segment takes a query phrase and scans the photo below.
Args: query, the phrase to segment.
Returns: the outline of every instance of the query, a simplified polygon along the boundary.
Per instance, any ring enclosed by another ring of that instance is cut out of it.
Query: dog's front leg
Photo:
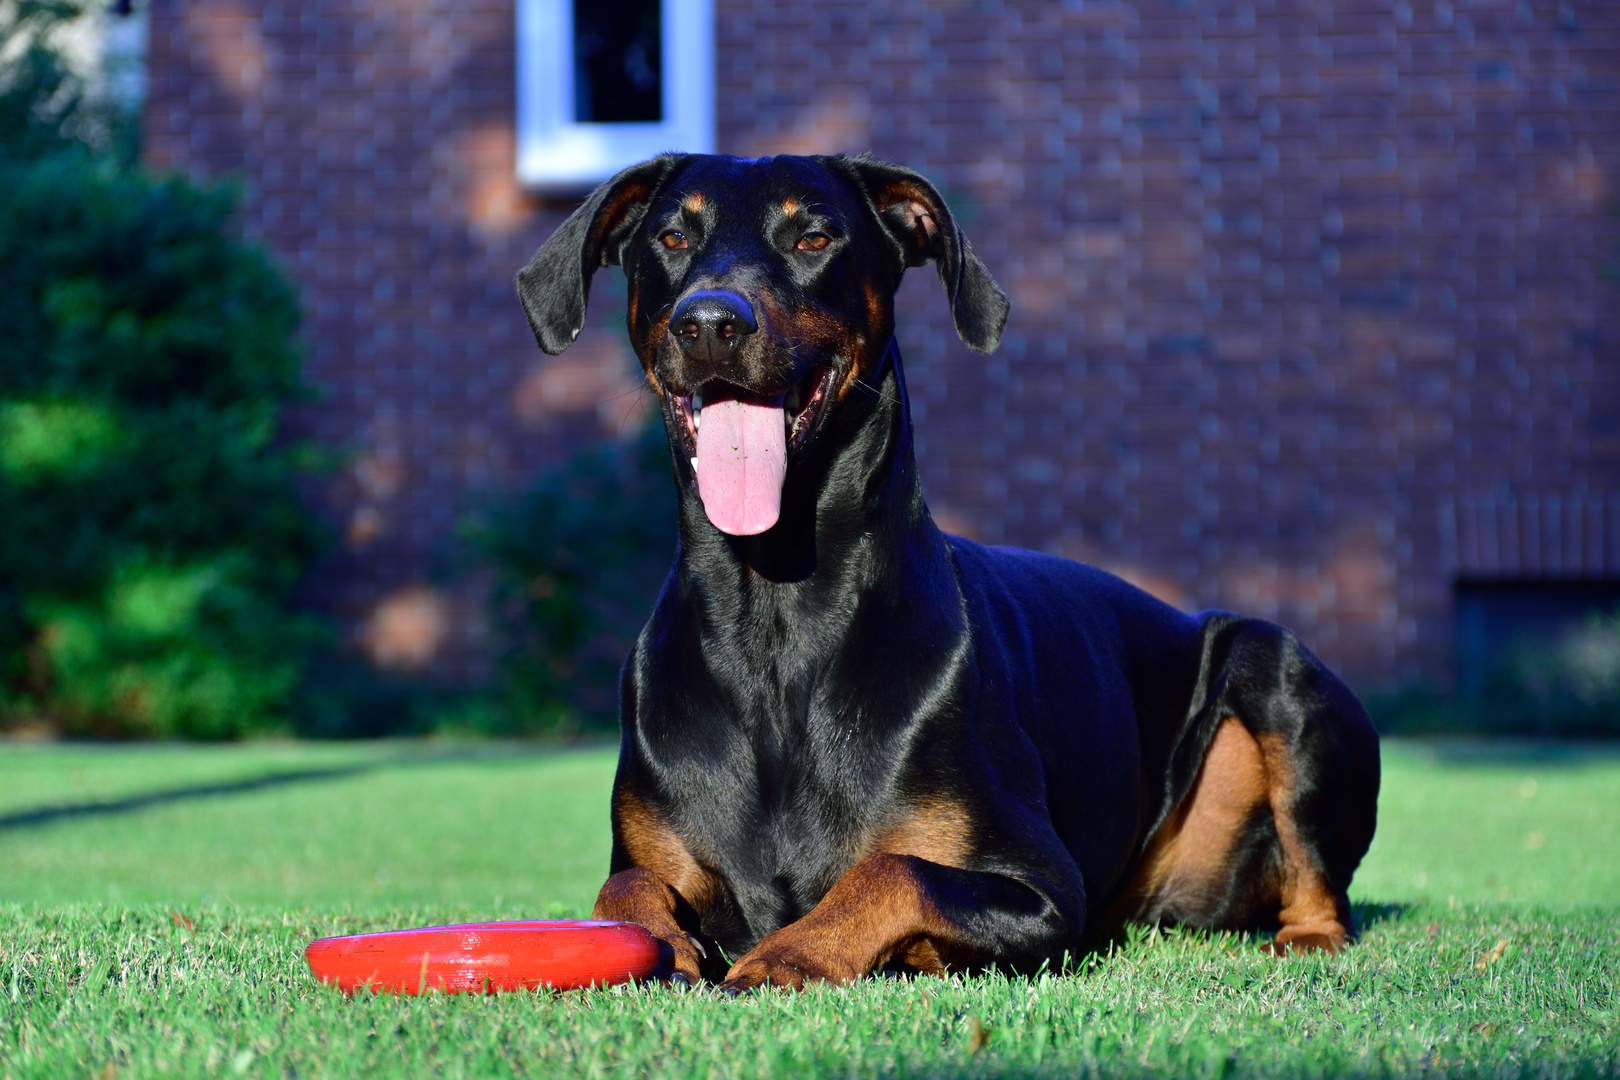
[[[799,920],[765,937],[731,967],[720,989],[739,993],[766,984],[801,989],[808,981],[850,982],[894,960],[926,974],[978,969],[998,960],[1018,966],[1035,964],[1061,950],[1067,941],[1078,938],[1080,912],[1062,913],[1057,904],[1028,885],[1005,876],[946,867],[915,856],[885,853],[868,856],[845,873],[814,909]]]
[[[660,943],[660,961],[656,976],[695,986],[701,980],[701,965],[707,954],[697,937],[687,929],[696,930],[695,913],[679,894],[655,872],[642,866],[612,874],[601,889],[592,912],[593,919],[636,923],[646,928]]]

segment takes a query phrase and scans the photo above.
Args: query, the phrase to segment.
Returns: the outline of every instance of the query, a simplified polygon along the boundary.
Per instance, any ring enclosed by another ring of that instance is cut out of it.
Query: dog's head
[[[962,341],[982,353],[995,349],[1009,309],[1007,298],[971,249],[936,188],[916,172],[861,156],[745,158],[667,154],[626,170],[595,191],[538,251],[517,278],[518,292],[537,340],[548,354],[566,350],[582,328],[591,278],[598,266],[621,264],[629,280],[628,318],[631,341],[663,406],[680,477],[696,484],[709,520],[723,532],[742,536],[763,532],[778,520],[783,479],[856,385],[879,368],[893,332],[893,297],[905,268],[935,261]]]

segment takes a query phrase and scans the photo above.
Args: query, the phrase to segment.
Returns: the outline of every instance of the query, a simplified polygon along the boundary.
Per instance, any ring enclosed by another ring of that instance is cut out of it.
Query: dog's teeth
[[[695,455],[689,459],[692,468],[695,472],[698,468],[698,459]]]
[[[695,409],[692,412],[692,423],[695,432],[700,427],[701,419],[701,410]]]
[[[703,406],[703,399],[700,391],[695,391],[691,396],[691,407],[695,417],[701,411]]]

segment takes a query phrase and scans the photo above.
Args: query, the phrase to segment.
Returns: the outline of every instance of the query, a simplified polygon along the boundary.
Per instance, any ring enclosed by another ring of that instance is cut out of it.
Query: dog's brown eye
[[[831,242],[830,237],[824,234],[812,232],[800,238],[796,245],[799,250],[810,251],[820,251],[826,248]]]
[[[676,250],[684,249],[688,246],[686,237],[682,232],[672,230],[662,235],[659,240],[667,249]]]

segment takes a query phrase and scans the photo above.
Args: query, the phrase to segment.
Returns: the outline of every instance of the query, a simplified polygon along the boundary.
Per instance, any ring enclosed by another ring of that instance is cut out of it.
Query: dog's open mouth
[[[704,405],[729,398],[749,399],[781,409],[787,450],[792,451],[802,444],[813,429],[830,394],[834,370],[825,365],[812,370],[799,385],[774,398],[754,395],[723,383],[711,383],[688,395],[676,398],[680,418],[685,423],[687,449],[695,450]]]
[[[829,398],[834,371],[830,366],[813,369],[801,383],[776,396],[759,395],[715,379],[674,402],[685,431],[691,461],[707,516],[719,530],[734,535],[753,535],[769,529],[777,521],[788,453],[803,444],[815,428]]]

